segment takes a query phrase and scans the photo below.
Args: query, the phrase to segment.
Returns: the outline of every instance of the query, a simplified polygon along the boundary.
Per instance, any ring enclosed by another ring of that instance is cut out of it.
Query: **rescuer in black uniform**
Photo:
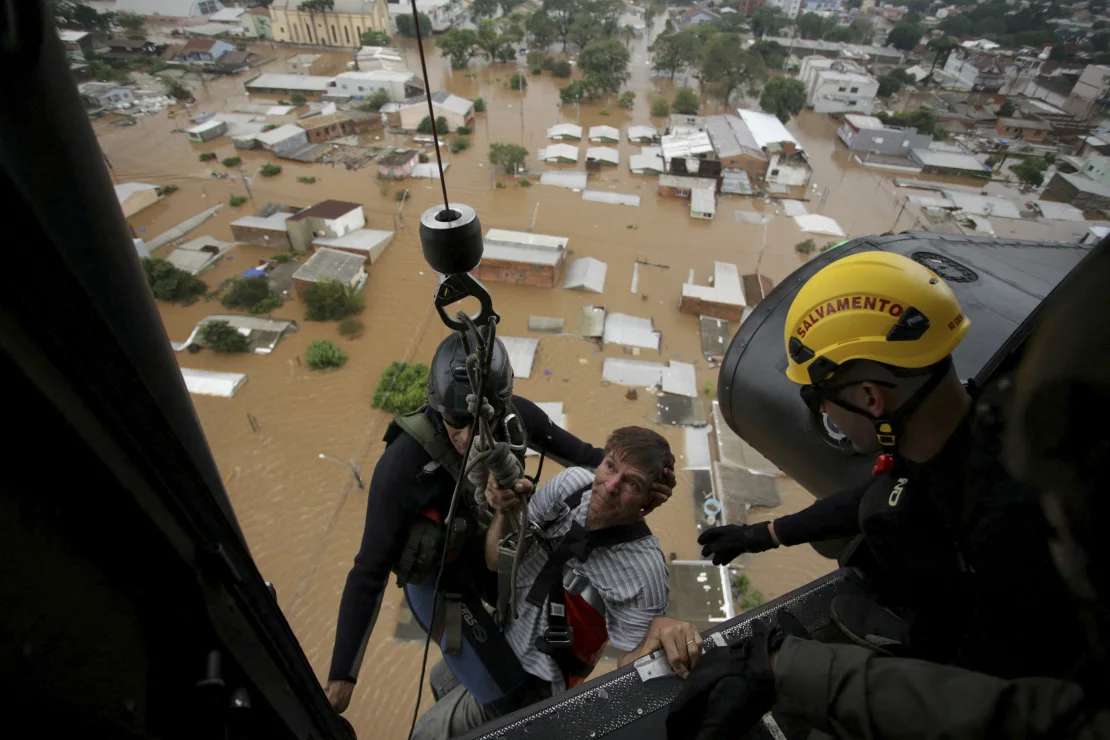
[[[1070,591],[1068,600],[1048,604],[1058,611],[1077,615],[1086,646],[1084,660],[1070,681],[1040,676],[1007,679],[915,659],[889,657],[854,645],[830,645],[786,635],[783,629],[756,623],[752,638],[705,656],[672,706],[667,728],[670,739],[721,740],[739,735],[772,707],[805,720],[813,727],[841,738],[948,738],[1110,738],[1110,553],[1103,528],[1110,519],[1106,460],[1110,454],[1110,437],[1104,424],[1086,422],[1110,416],[1110,325],[1090,319],[1105,313],[1105,288],[1110,280],[1110,253],[1104,244],[1084,263],[1056,304],[1047,308],[1020,366],[1005,408],[1005,461],[1012,474],[1029,486],[1051,526],[1047,539],[1059,572]],[[1051,624],[1030,629],[1013,649],[1019,652],[1031,643],[1058,644],[1065,638]],[[1032,599],[1043,599],[1040,582],[1026,579]],[[1029,541],[1027,549],[1039,549],[1045,541]]]
[[[855,489],[820,500],[801,512],[756,525],[730,525],[705,531],[698,540],[719,565],[743,553],[834,538],[862,535],[845,561],[866,573],[874,595],[839,595],[831,605],[831,617],[851,640],[889,653],[927,658],[1003,676],[1070,674],[1081,650],[1073,616],[1056,606],[1067,594],[1044,545],[1048,528],[1033,497],[1001,467],[995,446],[973,442],[972,400],[958,378],[950,356],[971,325],[952,292],[940,277],[906,256],[874,251],[850,255],[823,267],[799,290],[788,312],[785,329],[788,378],[802,386],[802,397],[814,413],[823,413],[862,453],[880,453],[871,479]],[[1049,630],[1059,636],[1051,642],[1027,640],[1029,634]]]
[[[341,596],[335,641],[326,692],[334,708],[342,713],[349,703],[366,644],[373,629],[390,571],[396,574],[415,617],[426,630],[432,622],[435,576],[443,546],[445,520],[459,467],[469,439],[471,419],[465,398],[471,391],[465,370],[467,354],[459,334],[453,334],[438,346],[429,373],[427,405],[417,412],[395,419],[385,435],[386,447],[371,478],[363,539]],[[520,703],[514,693],[532,684],[482,603],[496,602],[496,576],[489,573],[484,562],[484,524],[474,505],[474,491],[464,484],[446,571],[440,589],[444,617],[431,627],[450,670],[483,704]],[[505,347],[497,340],[486,385],[489,400],[502,414],[517,413],[527,432],[528,446],[562,464],[594,468],[602,461],[605,453],[553,424],[535,404],[512,393],[513,374]],[[668,471],[668,483],[653,486],[652,508],[667,500],[674,485],[673,471]]]

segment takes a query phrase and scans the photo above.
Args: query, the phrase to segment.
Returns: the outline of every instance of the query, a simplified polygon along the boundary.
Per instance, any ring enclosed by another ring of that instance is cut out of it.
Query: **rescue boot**
[[[905,656],[909,651],[910,626],[908,622],[890,610],[880,605],[871,598],[858,594],[840,594],[833,599],[830,606],[831,619],[848,639],[857,644],[890,656]]]

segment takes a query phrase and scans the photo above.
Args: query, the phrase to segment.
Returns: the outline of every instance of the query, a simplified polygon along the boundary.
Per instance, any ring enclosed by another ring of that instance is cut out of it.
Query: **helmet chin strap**
[[[905,422],[935,389],[947,374],[951,365],[950,361],[946,360],[936,364],[930,372],[927,380],[903,403],[895,411],[876,416],[863,408],[839,399],[828,399],[834,404],[850,412],[864,416],[871,420],[881,453],[897,456],[901,433]]]

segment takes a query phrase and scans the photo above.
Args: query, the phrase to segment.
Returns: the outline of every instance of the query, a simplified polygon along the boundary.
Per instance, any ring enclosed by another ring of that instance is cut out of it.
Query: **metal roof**
[[[305,130],[294,124],[285,124],[276,128],[261,132],[255,135],[255,139],[265,146],[271,146],[295,137],[302,136],[306,136]]]
[[[660,333],[655,331],[651,320],[620,313],[611,313],[606,316],[603,340],[606,344],[614,343],[628,346],[659,350]]]
[[[315,282],[325,280],[335,280],[348,285],[363,269],[365,258],[348,252],[326,248],[320,248],[302,265],[293,274],[293,279]]]
[[[640,197],[636,195],[593,190],[584,190],[582,195],[584,200],[588,201],[618,205],[627,205],[637,207],[640,205]]]
[[[1067,203],[1062,203],[1051,201],[1039,200],[1034,202],[1034,206],[1039,210],[1043,218],[1055,220],[1082,221],[1086,220],[1083,211]]]
[[[1055,175],[1062,178],[1079,190],[1083,192],[1095,194],[1104,197],[1110,197],[1110,187],[1082,175],[1062,173],[1059,172]]]
[[[619,130],[614,127],[603,125],[589,127],[588,138],[592,141],[619,141]]]
[[[943,190],[946,198],[957,208],[974,215],[992,217],[1017,218],[1021,217],[1020,211],[1014,202],[1004,198],[979,195],[956,190],[947,189]]]
[[[230,226],[238,226],[257,229],[287,232],[288,228],[286,221],[294,215],[287,212],[276,212],[267,217],[253,216],[248,216],[240,218],[232,222]]]
[[[672,360],[667,366],[661,363],[617,358],[604,358],[602,376],[605,381],[622,385],[637,386],[653,388],[659,386],[665,392],[691,397],[697,397],[697,387],[695,367],[691,364]]]
[[[619,153],[617,149],[609,147],[588,147],[586,153],[586,157],[587,161],[598,161],[616,165],[619,164]]]
[[[64,42],[69,43],[75,43],[89,36],[89,32],[64,29],[58,29],[58,37]],[[139,43],[141,47],[142,42]]]
[[[653,171],[659,173],[664,172],[664,162],[661,156],[656,154],[631,154],[629,162],[630,170],[634,172]]]
[[[334,78],[333,77],[306,75],[270,73],[264,73],[244,84],[248,91],[253,89],[264,90],[289,90],[309,92],[323,92],[327,91]]]
[[[653,127],[644,125],[630,125],[627,130],[627,137],[630,142],[645,139],[653,140],[658,134],[657,130]]]
[[[576,190],[581,190],[585,189],[588,180],[588,176],[586,172],[566,171],[549,171],[541,174],[540,184],[544,185],[548,185]]]
[[[716,209],[716,199],[715,192],[712,187],[707,188],[696,188],[691,191],[691,203],[690,207],[691,213],[706,214],[714,214]]]
[[[1029,129],[1040,130],[1051,130],[1051,125],[1047,122],[1035,119],[1024,119],[1000,117],[997,122],[1004,127],[1009,128]]]
[[[956,169],[968,171],[990,172],[990,168],[971,155],[962,152],[940,151],[932,149],[916,148],[911,150],[911,156],[924,166],[937,167],[948,169]]]
[[[714,149],[707,131],[687,130],[666,135],[661,138],[661,147],[663,158],[667,161],[676,157],[691,157],[700,154],[708,154],[713,153]]]
[[[582,128],[574,124],[567,123],[555,124],[547,130],[546,135],[547,139],[556,139],[566,137],[577,139],[582,139]]]
[[[312,242],[314,246],[366,252],[371,264],[375,262],[392,240],[395,232],[383,230],[359,229],[335,238],[324,238],[316,239]]]
[[[684,427],[684,443],[685,457],[683,469],[709,469],[711,462],[709,439],[709,427]]]
[[[574,260],[568,266],[563,287],[569,289],[581,289],[596,293],[603,293],[605,280],[607,272],[607,263],[590,257],[583,257]]]
[[[146,183],[136,182],[126,182],[114,186],[114,188],[117,198],[121,203],[133,195],[139,192],[151,190],[157,190],[159,186]]]
[[[804,149],[779,119],[775,115],[758,111],[743,109],[738,109],[737,112],[744,125],[748,129],[758,148],[763,149],[784,142],[792,142],[799,151]]]
[[[209,20],[216,22],[234,23],[239,21],[241,17],[246,11],[242,8],[233,7],[231,8],[225,8],[209,16]]]
[[[539,159],[546,161],[568,161],[577,162],[579,157],[579,148],[568,144],[552,144],[544,148],[539,150]]]
[[[186,130],[187,133],[199,134],[222,126],[226,127],[227,124],[221,120],[214,118]]]
[[[233,397],[239,388],[246,381],[247,376],[242,373],[219,372],[181,367],[180,369],[188,392],[193,394],[229,398]]]
[[[504,344],[508,354],[515,379],[528,379],[532,372],[534,360],[538,347],[539,339],[523,337],[517,337],[498,335],[498,339]]]
[[[412,72],[405,70],[396,70],[383,68],[364,71],[350,71],[341,73],[335,77],[336,81],[341,80],[376,82],[406,82],[415,77]]]
[[[357,209],[362,209],[361,204],[332,199],[328,199],[315,204],[289,217],[292,222],[310,218],[337,219]]]
[[[810,214],[792,217],[799,228],[804,232],[840,237],[844,237],[845,233],[836,220],[829,217],[817,214]]]
[[[549,266],[555,266],[563,259],[569,240],[565,237],[498,229],[490,229],[484,237],[483,259],[489,259]]]

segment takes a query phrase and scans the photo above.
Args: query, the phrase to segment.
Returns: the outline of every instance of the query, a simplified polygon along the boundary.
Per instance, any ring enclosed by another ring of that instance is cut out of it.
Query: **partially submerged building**
[[[613,127],[604,125],[590,126],[588,134],[589,141],[597,143],[619,143],[619,130]]]
[[[307,139],[310,144],[316,144],[347,136],[352,136],[367,131],[376,125],[380,126],[380,117],[372,114],[358,111],[347,111],[347,112],[327,114],[301,119],[299,125],[306,133]]]
[[[591,257],[581,257],[571,262],[567,269],[563,288],[583,290],[600,294],[604,292],[604,285],[607,272],[607,263]]]
[[[551,140],[560,141],[573,140],[577,141],[582,139],[582,128],[574,124],[566,123],[560,123],[549,128],[546,133],[546,137]]]
[[[501,282],[538,287],[555,287],[565,259],[569,239],[565,237],[499,229],[490,229],[484,237],[484,251],[480,262],[474,273],[478,279],[494,282]]]
[[[653,126],[641,125],[630,125],[627,130],[627,137],[629,142],[636,143],[650,144],[656,141],[659,137],[658,132]]]
[[[229,225],[234,239],[238,242],[247,243],[268,247],[283,251],[287,251],[292,249],[287,221],[293,214],[289,212],[277,211],[264,215],[255,215],[238,218]]]
[[[326,93],[327,99],[342,100],[361,100],[369,98],[380,92],[384,92],[390,101],[401,101],[417,96],[423,96],[423,85],[417,76],[407,70],[385,69],[372,69],[360,71],[350,71],[337,74]]]
[[[930,148],[910,148],[910,159],[920,166],[923,173],[934,174],[966,176],[985,178],[989,178],[991,174],[991,168],[969,153],[957,147],[944,147],[935,144]]]
[[[603,340],[604,344],[618,344],[634,348],[658,350],[661,336],[660,332],[656,331],[650,318],[642,318],[621,313],[608,313],[605,318]]]
[[[834,60],[819,56],[810,56],[802,60],[799,79],[806,88],[806,104],[819,113],[858,113],[871,114],[879,88],[878,80],[866,72],[862,66],[846,60]]]
[[[186,135],[189,140],[198,143],[206,142],[219,137],[227,133],[227,125],[224,121],[216,119],[209,119],[209,120],[186,130]]]
[[[610,147],[588,147],[586,154],[586,162],[587,166],[595,166],[608,165],[615,166],[619,165],[619,153],[617,149]]]
[[[325,248],[347,252],[360,257],[370,264],[374,264],[383,253],[392,240],[394,232],[385,230],[365,229],[358,229],[339,237],[326,237],[314,239],[312,246],[316,249]]]
[[[436,119],[442,117],[446,120],[449,130],[453,131],[461,126],[472,127],[474,120],[474,101],[443,91],[438,91],[431,94],[432,105]],[[404,130],[416,130],[423,119],[428,117],[427,98],[421,93],[400,102],[397,109],[397,118],[400,128]]]
[[[1057,172],[1053,177],[1040,195],[1042,200],[1068,203],[1084,211],[1110,211],[1110,186],[1080,174],[1070,174]]]
[[[541,161],[552,163],[576,164],[579,156],[579,151],[578,147],[567,144],[552,144],[539,150],[538,157]]]
[[[301,0],[275,0],[270,6],[271,25],[274,40],[287,43],[337,47],[356,48],[361,45],[361,37],[364,32],[374,30],[392,33],[393,29],[386,0],[332,0],[325,9],[308,6]]]
[[[737,113],[757,147],[768,155],[769,159],[764,180],[770,186],[778,186],[784,188],[803,188],[807,186],[812,175],[812,170],[800,144],[775,115],[754,110],[738,109]]]
[[[288,154],[309,145],[306,130],[294,124],[285,124],[272,129],[262,131],[254,136],[254,140],[264,149],[278,155]]]
[[[272,73],[263,73],[247,81],[244,85],[247,92],[251,94],[263,94],[279,96],[291,96],[299,93],[307,98],[319,98],[328,92],[333,78],[324,76]]]
[[[360,256],[343,251],[326,248],[320,248],[314,252],[304,264],[299,267],[293,275],[292,284],[298,295],[302,295],[311,286],[321,282],[332,281],[356,290],[361,289],[365,283],[367,276],[364,266],[364,259]]]
[[[271,354],[285,334],[297,331],[297,324],[293,321],[266,318],[236,314],[211,315],[199,322],[184,342],[171,342],[172,349],[179,352],[194,344],[206,324],[214,322],[225,322],[247,339],[249,351],[258,354]]]
[[[179,246],[167,256],[167,260],[176,267],[192,275],[198,275],[213,266],[234,244],[205,235],[193,239]]]
[[[390,152],[378,158],[378,177],[385,179],[404,179],[412,176],[414,168],[419,162],[419,152],[411,149],[403,149]]]
[[[744,289],[737,266],[733,264],[716,261],[714,265],[714,273],[711,285],[705,286],[696,284],[692,280],[683,284],[679,308],[680,312],[696,315],[710,316],[730,321],[739,321],[746,303]]]
[[[918,133],[916,128],[908,127],[904,128],[884,125],[878,118],[868,115],[846,114],[841,125],[837,130],[838,137],[851,151],[863,154],[876,154],[908,157],[911,149],[928,149],[932,142],[931,136]]]
[[[114,186],[115,193],[125,219],[156,203],[160,197],[158,186],[149,183],[133,182],[126,182]]]
[[[295,213],[286,220],[289,233],[289,239],[293,249],[299,252],[307,251],[314,240],[321,238],[335,238],[344,236],[365,226],[365,218],[362,205],[355,203],[329,199]]]

